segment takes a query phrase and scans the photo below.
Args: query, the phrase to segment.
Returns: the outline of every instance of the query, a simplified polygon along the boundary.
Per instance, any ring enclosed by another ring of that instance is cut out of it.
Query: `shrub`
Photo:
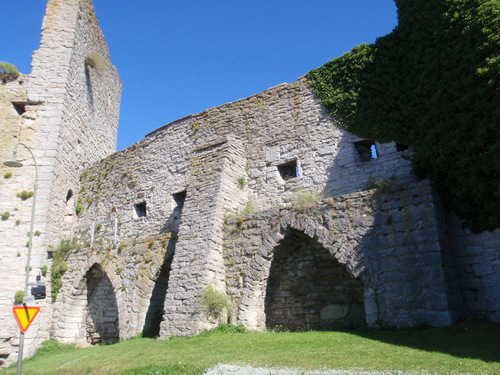
[[[102,72],[105,68],[106,66],[106,62],[103,56],[97,52],[91,52],[85,59],[85,65],[94,69],[98,72]]]
[[[368,178],[363,186],[363,190],[378,189],[382,191],[383,192],[387,192],[390,187],[394,186],[396,180],[396,176],[391,176],[387,178],[379,177],[373,177],[373,176]]]
[[[78,247],[77,239],[73,239],[72,241],[68,240],[62,240],[58,246],[53,253],[53,261],[51,271],[51,284],[52,288],[51,293],[52,301],[55,301],[60,290],[62,286],[62,277],[68,268],[67,264],[65,260],[69,251]]]
[[[293,204],[298,204],[296,205],[311,203],[318,201],[324,198],[323,194],[315,190],[309,189],[302,189],[298,191],[297,191],[292,194],[291,200]]]
[[[4,178],[7,179],[11,178],[13,176],[12,172],[9,171],[4,174]]]
[[[48,267],[47,265],[43,265],[40,269],[42,276],[44,276],[45,277],[48,271]]]
[[[31,190],[30,192],[26,191],[19,192],[21,193],[16,194],[17,197],[24,201],[32,197],[34,193]]]
[[[230,303],[230,299],[226,294],[216,290],[213,286],[209,286],[204,288],[201,295],[201,305],[208,315],[216,319],[218,319],[223,311],[229,309]]]
[[[245,178],[246,177],[242,177],[238,178],[238,184],[240,189],[244,189],[244,188],[247,184],[247,182]]]
[[[2,69],[2,73],[9,74],[13,75],[13,76],[17,77],[22,74],[17,70],[17,69],[15,65],[5,62],[0,62],[0,68]]]
[[[4,221],[8,220],[8,219],[10,216],[10,212],[6,211],[1,215],[1,219]]]
[[[23,303],[25,294],[23,290],[20,290],[16,292],[14,298],[14,302],[17,306],[18,305]]]

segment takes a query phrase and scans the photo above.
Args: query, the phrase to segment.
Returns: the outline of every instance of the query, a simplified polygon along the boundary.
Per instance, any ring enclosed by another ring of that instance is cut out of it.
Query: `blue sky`
[[[99,23],[109,45],[113,64],[117,67],[123,85],[117,149],[122,149],[142,139],[148,132],[177,119],[219,105],[247,97],[284,82],[292,82],[312,69],[348,51],[355,45],[374,42],[376,38],[390,33],[397,24],[397,10],[393,0],[145,0],[139,2],[130,0],[93,0]],[[31,53],[39,47],[41,26],[46,4],[45,0],[2,1],[0,31],[0,61],[7,61],[17,66],[22,73],[30,73]]]

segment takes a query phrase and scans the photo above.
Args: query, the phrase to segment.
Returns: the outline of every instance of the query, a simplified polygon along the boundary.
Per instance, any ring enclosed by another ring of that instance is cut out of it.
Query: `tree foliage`
[[[14,75],[16,77],[20,75],[20,73],[17,69],[15,65],[5,62],[0,62],[0,65],[1,73],[10,74]]]
[[[466,224],[475,232],[500,228],[500,139],[499,135],[500,113],[500,0],[396,0],[399,24],[392,33],[379,39],[372,45],[362,45],[309,73],[307,77],[313,89],[320,97],[322,102],[342,127],[360,136],[381,141],[395,141],[412,146],[415,152],[413,159],[414,171],[420,177],[433,179],[446,204],[466,220]]]

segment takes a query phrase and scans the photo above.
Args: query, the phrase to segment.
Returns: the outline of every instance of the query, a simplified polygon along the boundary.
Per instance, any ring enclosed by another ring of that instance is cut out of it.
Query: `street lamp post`
[[[31,219],[29,235],[28,250],[26,268],[25,276],[24,297],[26,298],[28,295],[29,282],[30,262],[33,238],[34,228],[35,212],[36,198],[38,186],[38,167],[34,156],[30,148],[23,143],[18,142],[13,149],[12,159],[4,162],[3,164],[9,167],[13,167],[18,168],[23,166],[23,164],[17,160],[17,147],[20,145],[26,148],[30,153],[34,163],[35,171],[35,177],[33,191],[33,195]],[[21,330],[20,334],[19,349],[17,367],[17,375],[21,374],[23,356],[24,342],[24,338],[25,334]],[[25,300],[23,303],[26,306]]]

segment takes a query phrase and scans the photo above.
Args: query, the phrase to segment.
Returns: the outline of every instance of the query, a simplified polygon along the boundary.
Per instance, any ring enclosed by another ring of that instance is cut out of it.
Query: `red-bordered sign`
[[[20,329],[22,333],[25,333],[28,329],[40,310],[40,307],[17,306],[13,307],[13,312]]]

